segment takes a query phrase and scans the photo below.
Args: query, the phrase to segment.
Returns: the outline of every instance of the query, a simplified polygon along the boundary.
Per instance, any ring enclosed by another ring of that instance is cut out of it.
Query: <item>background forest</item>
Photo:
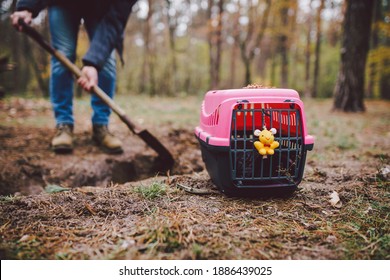
[[[338,0],[198,0],[140,0],[135,6],[126,29],[125,40],[124,65],[118,64],[118,94],[144,93],[153,96],[182,96],[202,94],[210,89],[239,88],[251,83],[255,83],[269,86],[294,88],[307,97],[331,97],[334,91],[340,60],[340,52],[342,44],[343,20],[346,8],[346,1]],[[16,0],[1,0],[0,41],[0,84],[2,94],[21,94],[32,93],[38,96],[48,96],[49,63],[51,59],[45,52],[11,27],[9,16],[16,6]],[[367,59],[366,68],[365,97],[389,99],[390,51],[390,19],[389,0],[376,0],[374,4],[370,37],[370,48]],[[34,26],[49,39],[46,12],[42,12],[34,21]],[[85,53],[88,47],[88,39],[85,32],[80,32],[78,48],[79,58]]]

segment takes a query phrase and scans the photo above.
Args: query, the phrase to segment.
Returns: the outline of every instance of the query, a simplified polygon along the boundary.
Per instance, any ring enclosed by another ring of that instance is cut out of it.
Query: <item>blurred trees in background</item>
[[[390,4],[388,0],[386,1],[374,1],[373,23],[371,31],[370,51],[368,55],[367,71],[368,75],[368,97],[379,97],[390,100]]]
[[[335,88],[339,67],[342,47],[343,21],[348,2],[356,2],[343,0],[183,0],[139,0],[134,8],[125,32],[125,66],[118,65],[118,94],[128,94],[143,93],[153,96],[182,96],[203,93],[210,89],[239,88],[251,83],[280,87],[293,88],[308,97],[332,97]],[[47,87],[49,74],[49,57],[25,36],[14,31],[10,24],[9,16],[17,0],[0,0],[1,13],[0,24],[0,58],[5,57],[17,67],[12,71],[0,72],[0,84],[7,92],[34,92],[38,95],[47,95]],[[364,76],[367,80],[364,90],[366,97],[389,99],[390,91],[390,48],[389,44],[390,28],[389,0],[372,0],[373,5],[372,22],[367,22],[372,35],[368,40],[370,46]],[[44,11],[34,22],[35,27],[48,38],[48,25]],[[88,47],[88,40],[85,32],[80,32],[78,51],[78,58],[82,57]]]
[[[24,92],[28,89],[34,91],[39,95],[48,96],[48,80],[50,72],[49,64],[50,59],[46,52],[36,46],[33,46],[27,37],[19,35],[11,25],[9,17],[11,13],[15,8],[17,0],[0,0],[0,32],[1,36],[0,43],[0,57],[7,57],[10,64],[11,63],[16,67],[11,71],[0,72],[0,85],[4,88],[6,92]],[[45,11],[35,20],[39,26],[39,30],[47,37],[49,33]]]

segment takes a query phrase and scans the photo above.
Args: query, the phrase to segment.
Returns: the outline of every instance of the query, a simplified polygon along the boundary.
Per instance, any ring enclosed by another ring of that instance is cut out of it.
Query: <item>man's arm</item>
[[[132,7],[137,0],[132,1],[118,0],[112,3],[107,13],[103,18],[95,34],[88,51],[83,60],[84,66],[82,69],[83,76],[78,79],[78,84],[88,91],[91,91],[94,86],[98,84],[98,75],[97,71],[102,68],[111,54],[112,51],[115,47],[122,56],[123,33],[129,16],[131,12]]]
[[[122,55],[123,46],[123,35],[125,27],[133,6],[138,0],[117,0],[112,2],[109,9],[99,25],[98,29],[97,29],[88,51],[83,58],[83,65],[92,66],[99,70],[102,68],[111,54],[112,50],[117,49],[120,55]]]

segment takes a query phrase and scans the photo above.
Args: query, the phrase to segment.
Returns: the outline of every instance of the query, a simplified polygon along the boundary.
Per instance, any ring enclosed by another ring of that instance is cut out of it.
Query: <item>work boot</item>
[[[122,142],[109,131],[107,125],[93,125],[93,139],[102,149],[108,153],[113,154],[118,154],[123,152],[122,146]]]
[[[69,124],[58,124],[56,127],[56,133],[53,139],[52,138],[51,146],[54,152],[59,153],[69,153],[73,151],[73,125]]]

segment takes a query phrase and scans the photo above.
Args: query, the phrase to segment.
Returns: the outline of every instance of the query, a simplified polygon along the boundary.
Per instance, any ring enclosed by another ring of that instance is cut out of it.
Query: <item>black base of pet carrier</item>
[[[265,159],[256,152],[237,151],[228,147],[212,146],[207,144],[201,140],[199,140],[203,160],[210,178],[220,191],[231,196],[287,196],[293,193],[297,188],[302,179],[306,155],[306,151],[300,153],[297,167],[295,163],[296,156],[290,155],[290,160],[287,152],[280,157],[281,162],[274,158],[269,156]],[[290,167],[286,166],[289,161]],[[286,163],[282,165],[282,161]],[[306,150],[313,148],[309,147]]]

